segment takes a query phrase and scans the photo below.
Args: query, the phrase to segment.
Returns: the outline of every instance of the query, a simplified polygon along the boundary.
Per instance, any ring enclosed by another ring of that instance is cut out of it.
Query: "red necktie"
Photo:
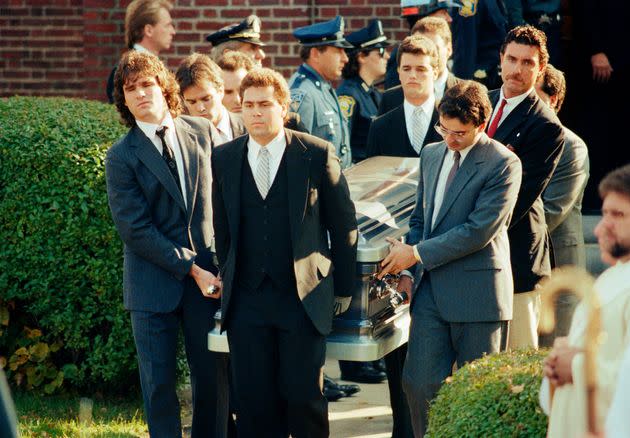
[[[503,113],[504,108],[507,102],[505,99],[502,99],[501,103],[497,112],[488,129],[487,134],[492,139],[495,134],[498,127],[499,121],[501,120]]]

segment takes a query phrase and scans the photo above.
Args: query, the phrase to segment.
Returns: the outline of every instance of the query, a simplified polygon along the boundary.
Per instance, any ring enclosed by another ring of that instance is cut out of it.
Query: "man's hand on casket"
[[[402,294],[403,292],[406,293],[407,299],[403,302],[409,303],[411,299],[413,286],[413,278],[407,275],[402,274],[399,279],[397,286],[397,291]]]
[[[333,316],[337,316],[345,312],[349,309],[351,302],[352,297],[345,297],[335,296],[335,300],[334,307]]]
[[[381,270],[377,276],[380,280],[387,274],[397,274],[401,271],[410,267],[416,264],[418,260],[417,260],[413,250],[413,246],[405,244],[397,240],[387,237],[386,239],[389,244],[390,242],[390,252],[381,263]]]

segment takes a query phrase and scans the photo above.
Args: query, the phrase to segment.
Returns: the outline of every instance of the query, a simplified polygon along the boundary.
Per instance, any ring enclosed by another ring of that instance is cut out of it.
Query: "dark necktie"
[[[507,102],[505,99],[502,99],[498,110],[487,131],[487,135],[491,138],[493,138],[497,130],[498,126],[499,123],[502,117],[504,108]]]
[[[444,190],[444,197],[447,194],[451,184],[459,168],[460,162],[460,156],[461,156],[459,151],[454,151],[453,158],[454,156],[454,161],[452,166],[447,177],[447,178]]]
[[[162,144],[163,150],[162,157],[166,163],[176,183],[181,194],[182,190],[177,167],[176,161],[172,150],[167,143],[165,139],[166,131],[169,127],[164,126],[156,130],[156,134],[160,139]]]

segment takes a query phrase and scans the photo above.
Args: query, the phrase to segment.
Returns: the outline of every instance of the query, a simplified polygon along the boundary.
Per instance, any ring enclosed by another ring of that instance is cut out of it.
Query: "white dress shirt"
[[[163,153],[163,149],[161,141],[156,133],[157,129],[163,126],[167,127],[165,138],[166,143],[170,146],[173,151],[177,167],[183,197],[185,205],[187,206],[187,189],[185,180],[184,165],[181,149],[177,137],[174,123],[171,114],[168,112],[161,124],[153,124],[136,120],[137,125],[157,149],[161,156]]]
[[[505,98],[502,87],[500,90],[500,96],[498,101],[493,110],[492,116],[487,126],[491,126],[496,113],[497,112],[502,100],[505,99],[506,103],[503,110],[502,116],[498,123],[497,127],[500,126],[507,117],[520,103],[524,101],[526,97],[530,94],[533,88],[520,95],[509,98]]]
[[[432,229],[443,202],[446,182],[451,169],[454,163],[454,151],[448,148],[442,164],[437,183],[434,198],[434,208],[432,216],[431,227]],[[459,169],[460,169],[467,155],[476,143],[460,151]]]
[[[413,144],[414,135],[413,131],[416,127],[413,120],[414,109],[418,108],[405,99],[403,105],[405,117],[405,122],[408,136],[415,151],[419,154],[422,146]],[[420,107],[422,110],[424,124],[421,126],[422,132],[420,132],[420,138],[424,139],[428,131],[431,127],[431,119],[435,106],[435,96],[431,95]]]
[[[227,109],[222,105],[221,118],[219,122],[216,127],[222,139],[221,144],[233,140],[234,136],[231,125],[230,115]]]
[[[284,129],[281,129],[279,134],[265,146],[270,153],[269,172],[269,189],[273,184],[274,180],[279,168],[282,157],[286,148],[286,139]],[[263,147],[250,136],[249,137],[247,158],[253,174],[255,175],[259,159],[259,150]]]
[[[449,73],[449,69],[445,69],[441,76],[436,79],[434,83],[434,87],[435,99],[436,101],[440,101],[444,94]]]
[[[137,43],[135,43],[133,47],[133,49],[142,53],[147,53],[151,54],[153,53],[141,45]]]

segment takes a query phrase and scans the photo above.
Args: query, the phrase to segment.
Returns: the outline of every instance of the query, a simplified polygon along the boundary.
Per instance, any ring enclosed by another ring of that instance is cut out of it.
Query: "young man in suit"
[[[450,375],[454,362],[461,366],[484,355],[505,349],[507,325],[512,316],[513,285],[510,265],[507,229],[521,181],[521,165],[516,155],[499,143],[488,138],[484,132],[491,110],[485,87],[473,81],[463,81],[447,90],[439,106],[439,122],[435,128],[445,140],[428,146],[421,153],[416,205],[411,215],[407,244],[390,239],[391,247],[389,255],[383,260],[380,275],[397,273],[418,264],[411,300],[411,322],[407,356],[403,372],[403,385],[408,401],[415,437],[422,437],[426,431],[429,405],[444,379]],[[412,282],[411,278],[403,276],[401,281]]]
[[[220,144],[230,141],[246,132],[241,118],[229,112],[223,104],[224,92],[224,84],[220,68],[206,54],[195,53],[183,59],[176,73],[176,78],[178,82],[185,107],[190,115],[207,118],[216,128],[222,140]]]
[[[227,331],[238,414],[238,437],[327,437],[329,432],[326,401],[321,390],[326,347],[325,336],[331,331],[333,313],[348,310],[355,278],[357,227],[354,206],[333,145],[310,135],[282,128],[290,100],[290,93],[286,82],[280,74],[269,69],[257,69],[247,74],[241,85],[244,123],[249,134],[236,139],[215,150],[212,157],[214,223],[217,253],[223,280],[222,329]]]
[[[555,266],[575,265],[586,269],[586,259],[581,208],[585,189],[589,176],[589,162],[587,146],[579,136],[564,125],[565,145],[557,166],[548,185],[542,195],[546,220],[552,243]],[[564,74],[548,63],[543,76],[536,83],[536,91],[539,97],[557,113],[560,111],[565,97],[566,85]],[[577,298],[572,294],[562,294],[556,302],[556,323],[552,334],[539,335],[540,346],[552,346],[555,337],[567,335]]]
[[[417,21],[412,30],[411,35],[422,35],[427,37],[435,43],[438,50],[438,77],[434,83],[435,100],[439,102],[446,89],[452,86],[460,80],[449,71],[447,63],[453,53],[452,44],[452,34],[448,23],[444,18],[440,17],[428,16]],[[386,90],[379,105],[379,115],[384,114],[402,104],[404,100],[404,96],[401,85],[398,85]]]
[[[437,122],[437,112],[435,106],[434,81],[438,78],[439,64],[438,50],[434,43],[426,37],[419,35],[415,35],[405,38],[398,49],[399,64],[399,74],[404,95],[404,102],[393,110],[375,119],[371,124],[367,144],[367,157],[382,155],[390,156],[417,157],[426,143],[438,141],[440,136],[431,128]]]
[[[520,26],[511,30],[507,35],[500,51],[502,87],[489,93],[494,110],[487,129],[488,136],[504,144],[521,159],[523,170],[523,179],[509,230],[511,256],[515,286],[514,317],[510,325],[509,346],[513,348],[538,347],[537,331],[540,309],[540,297],[536,284],[551,273],[550,246],[542,198],[542,194],[550,180],[558,161],[564,145],[564,130],[556,115],[536,94],[535,83],[544,73],[548,60],[545,33],[531,26]]]
[[[223,357],[209,351],[206,342],[207,334],[213,325],[213,316],[219,306],[219,295],[215,289],[220,286],[212,255],[213,234],[212,225],[210,153],[216,133],[212,125],[205,119],[180,116],[181,108],[178,85],[174,77],[156,56],[138,51],[129,51],[120,59],[114,81],[114,102],[129,132],[107,151],[105,163],[108,198],[113,219],[124,246],[124,266],[123,287],[125,307],[130,313],[137,352],[144,403],[149,432],[153,438],[181,436],[179,404],[176,394],[176,356],[179,331],[182,326],[190,373],[193,396],[192,437],[224,436],[227,423],[227,376],[223,367]]]

